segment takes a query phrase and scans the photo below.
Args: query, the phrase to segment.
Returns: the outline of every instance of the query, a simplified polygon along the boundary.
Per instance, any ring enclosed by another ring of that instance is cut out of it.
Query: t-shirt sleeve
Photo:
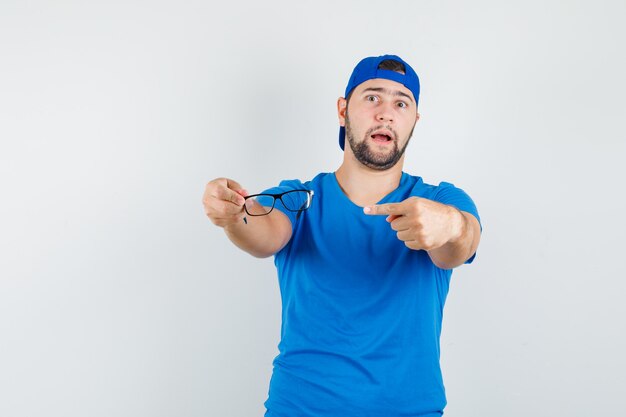
[[[308,189],[300,180],[294,179],[296,180],[285,180],[281,181],[279,185],[265,190],[261,193],[280,194],[289,191],[293,190],[297,190]],[[297,211],[291,211],[286,209],[280,200],[275,201],[274,209],[279,210],[287,216],[291,222],[292,230],[295,230],[297,219]]]
[[[482,233],[482,223],[475,204],[469,195],[461,189],[454,186],[453,184],[445,182],[441,182],[437,188],[435,193],[432,199],[435,201],[452,206],[458,209],[458,210],[467,212],[473,215],[478,220]],[[477,253],[474,253],[465,263],[467,264],[472,263]]]

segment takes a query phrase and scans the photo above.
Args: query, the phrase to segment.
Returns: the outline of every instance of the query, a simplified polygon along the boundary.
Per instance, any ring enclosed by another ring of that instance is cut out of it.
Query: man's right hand
[[[251,217],[246,224],[243,220],[245,215],[244,206],[246,202],[244,197],[250,194],[235,181],[225,178],[218,178],[209,182],[206,186],[203,198],[203,203],[207,217],[217,226],[222,227],[229,239],[238,247],[254,256],[262,258],[273,255],[286,245],[292,234],[291,222],[287,216],[279,210],[274,210],[267,215]],[[248,209],[254,208],[254,201],[250,198],[247,202],[252,206]]]
[[[245,215],[244,208],[244,197],[248,195],[247,191],[240,186],[236,181],[225,178],[218,178],[211,181],[206,185],[203,197],[203,203],[206,215],[215,225],[223,228],[238,223],[243,223],[243,219]]]

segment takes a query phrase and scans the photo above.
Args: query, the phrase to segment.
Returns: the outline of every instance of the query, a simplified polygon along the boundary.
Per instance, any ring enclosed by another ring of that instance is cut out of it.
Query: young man
[[[446,402],[439,361],[439,346],[443,309],[453,268],[473,260],[480,238],[480,227],[476,207],[468,195],[451,184],[430,185],[402,171],[406,148],[418,119],[419,79],[414,70],[397,55],[364,58],[354,69],[343,97],[337,103],[340,128],[339,141],[344,153],[343,162],[336,172],[320,174],[310,181],[288,180],[265,192],[279,194],[294,190],[311,190],[287,193],[275,201],[275,210],[261,216],[247,214],[265,214],[272,203],[272,197],[243,199],[249,194],[232,179],[218,178],[207,184],[203,200],[206,214],[214,224],[223,228],[231,242],[256,257],[275,256],[282,301],[282,324],[279,354],[276,358],[266,408],[268,417],[319,416],[343,417],[348,416],[441,416]],[[306,199],[311,193],[312,202],[289,200],[297,194]]]

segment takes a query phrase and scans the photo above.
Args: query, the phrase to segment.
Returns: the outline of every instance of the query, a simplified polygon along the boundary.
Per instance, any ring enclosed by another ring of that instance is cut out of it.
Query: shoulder
[[[436,185],[427,183],[420,177],[403,172],[401,182],[404,183],[404,186],[410,189],[410,195],[437,200],[437,197],[444,197],[451,194],[463,194],[467,195],[461,188],[457,187],[452,183],[443,181]]]
[[[263,193],[280,193],[292,190],[303,189],[308,189],[307,185],[311,182],[309,181],[304,182],[299,179],[285,179],[280,181],[278,185],[274,186],[263,191]]]
[[[462,189],[449,182],[441,182],[436,186],[432,186],[433,199],[439,201],[446,202],[447,200],[466,199],[471,201],[471,197]]]
[[[333,173],[318,173],[313,179],[305,181],[298,179],[287,179],[280,181],[279,186],[274,188],[279,188],[285,191],[293,189],[318,189],[327,186],[329,182],[333,179]]]
[[[422,178],[406,174],[413,183],[410,195],[428,199],[456,207],[457,209],[471,213],[480,220],[476,206],[471,197],[461,188],[450,182],[441,181],[438,185],[425,183]]]

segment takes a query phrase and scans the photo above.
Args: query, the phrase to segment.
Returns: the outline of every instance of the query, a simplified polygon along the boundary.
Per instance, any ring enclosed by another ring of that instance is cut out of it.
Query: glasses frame
[[[298,218],[303,211],[308,209],[314,195],[314,191],[305,189],[294,189],[278,194],[263,193],[255,194],[244,197],[245,201],[250,198],[254,198],[260,196],[265,196],[273,198],[273,203],[270,209],[266,213],[260,214],[253,214],[249,212],[245,204],[244,205],[244,209],[247,215],[254,217],[267,215],[272,212],[275,206],[277,200],[280,200],[284,208],[289,211],[298,213],[296,218]],[[294,210],[288,208],[282,198],[285,195],[294,192],[306,192],[308,196],[309,205],[305,208]]]

